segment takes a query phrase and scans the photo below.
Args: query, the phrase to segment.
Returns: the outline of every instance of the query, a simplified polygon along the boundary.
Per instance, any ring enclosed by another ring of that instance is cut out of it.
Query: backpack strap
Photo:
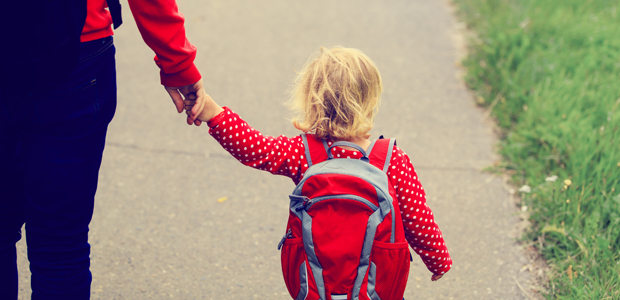
[[[107,0],[108,7],[113,21],[113,28],[116,29],[122,24],[122,18],[120,1],[118,0]]]
[[[392,138],[388,139],[381,138],[376,140],[370,145],[368,149],[368,153],[369,163],[374,166],[382,170],[387,173],[391,159],[393,149],[396,144],[396,140]]]
[[[328,147],[327,143],[325,139],[318,139],[313,135],[309,135],[305,134],[301,134],[305,149],[305,154],[307,162],[309,167],[313,165],[327,160],[329,155],[327,153]]]

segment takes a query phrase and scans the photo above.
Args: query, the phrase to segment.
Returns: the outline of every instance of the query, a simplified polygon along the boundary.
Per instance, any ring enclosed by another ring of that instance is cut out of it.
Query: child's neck
[[[350,139],[341,141],[345,141],[353,143],[363,148],[365,152],[366,150],[367,152],[369,145],[370,147],[371,142],[370,140],[364,137],[357,137]],[[351,150],[355,150],[354,148],[345,146],[340,146],[343,148]],[[334,142],[336,142],[336,140],[331,140]]]

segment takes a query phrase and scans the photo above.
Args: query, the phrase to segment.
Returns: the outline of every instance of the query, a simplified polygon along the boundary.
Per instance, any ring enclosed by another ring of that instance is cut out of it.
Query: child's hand
[[[193,112],[188,113],[187,122],[189,125],[194,124],[200,127],[201,121],[196,119],[197,114],[202,110],[204,103],[204,95],[206,95],[203,84],[203,80],[201,78],[199,81],[193,84],[188,85],[179,87],[171,87],[165,86],[166,91],[168,92],[174,103],[179,113],[183,112],[184,102],[183,98],[191,98],[196,104]]]
[[[432,275],[431,279],[432,281],[436,281],[440,279],[440,277],[441,279],[443,275]]]
[[[208,95],[205,95],[204,107],[197,115],[196,119],[203,122],[207,122],[218,114],[224,110]],[[196,103],[196,96],[191,94],[184,100],[186,114],[187,112],[188,116],[192,113],[192,109]]]

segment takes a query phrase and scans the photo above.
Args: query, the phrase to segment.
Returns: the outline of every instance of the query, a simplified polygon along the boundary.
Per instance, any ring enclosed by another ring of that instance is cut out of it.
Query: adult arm
[[[160,70],[161,83],[170,95],[179,113],[183,111],[184,105],[182,96],[196,95],[196,104],[188,118],[188,124],[200,125],[200,121],[195,118],[203,108],[205,92],[200,74],[194,63],[197,50],[187,39],[184,24],[184,17],[179,11],[175,0],[129,0],[129,5],[144,42],[157,54],[154,59]]]

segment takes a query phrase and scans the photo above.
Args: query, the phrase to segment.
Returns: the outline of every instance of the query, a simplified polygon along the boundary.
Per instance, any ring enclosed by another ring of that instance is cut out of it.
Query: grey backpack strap
[[[368,162],[368,157],[365,150],[360,146],[356,144],[349,142],[343,141],[339,141],[334,143],[328,148],[327,149],[327,154],[329,158],[329,159],[333,159],[333,154],[332,156],[331,150],[333,147],[340,146],[344,146],[351,147],[361,152],[363,156],[362,160]]]
[[[309,168],[314,164],[319,163],[328,159],[328,155],[327,153],[329,148],[325,139],[318,139],[312,135],[308,135],[304,133],[305,134],[301,134],[302,139],[304,144],[306,159]]]
[[[387,173],[391,159],[393,150],[397,140],[393,139],[378,139],[373,142],[369,148],[369,152],[368,156],[371,164]]]
[[[310,153],[310,146],[309,148],[307,137],[305,133],[302,133],[301,135],[303,142],[305,150],[306,159],[308,164],[308,167],[312,166],[312,161]]]

